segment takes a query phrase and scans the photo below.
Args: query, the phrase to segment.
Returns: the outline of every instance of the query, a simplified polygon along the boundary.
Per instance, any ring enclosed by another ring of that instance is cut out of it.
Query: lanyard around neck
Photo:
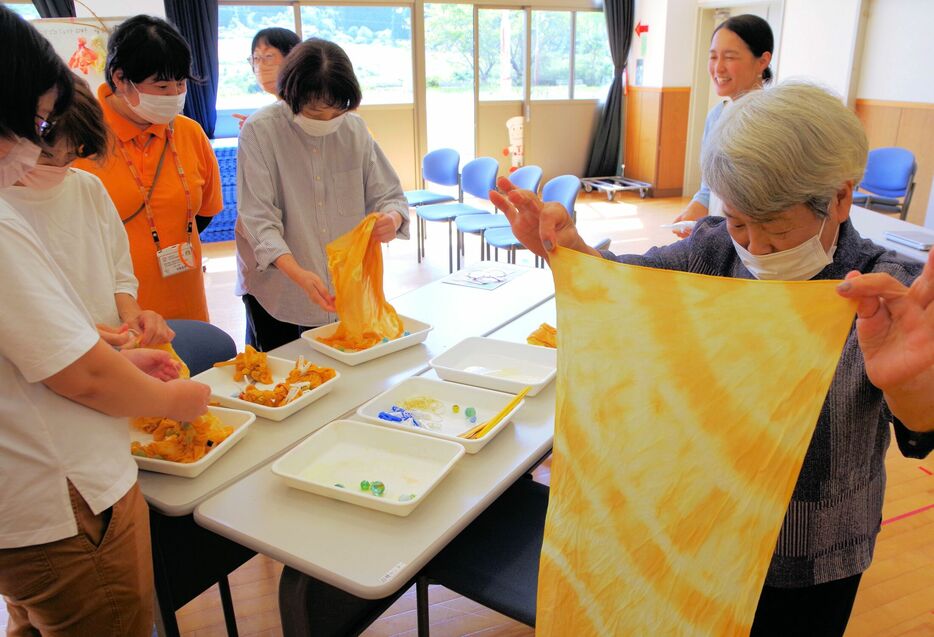
[[[157,250],[161,250],[159,235],[156,228],[151,203],[151,197],[155,184],[155,178],[151,189],[147,193],[139,172],[127,153],[125,144],[122,140],[118,140],[118,147],[143,200],[143,204],[150,230],[151,235]],[[187,212],[186,221],[187,241],[190,245],[193,226],[193,220],[194,214],[190,188],[181,163],[174,139],[174,134],[171,128],[166,128],[166,144],[171,150],[178,175],[186,197]],[[163,147],[163,156],[165,151],[165,147]]]

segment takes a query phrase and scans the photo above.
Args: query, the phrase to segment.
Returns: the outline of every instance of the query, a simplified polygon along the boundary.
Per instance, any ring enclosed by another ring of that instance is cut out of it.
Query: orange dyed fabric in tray
[[[404,333],[403,323],[392,306],[386,301],[383,291],[383,267],[381,246],[379,242],[371,240],[372,231],[379,215],[374,213],[367,216],[351,231],[327,245],[328,267],[335,288],[336,304],[340,324],[332,336],[318,338],[321,342],[335,348],[352,351],[363,350],[381,342],[383,338],[396,339]]]
[[[748,635],[782,522],[829,386],[854,317],[855,304],[836,295],[837,281],[791,282],[741,280],[630,266],[560,249],[550,262],[555,277],[559,334],[556,422],[550,498],[540,567],[536,634],[540,637],[575,635]]]

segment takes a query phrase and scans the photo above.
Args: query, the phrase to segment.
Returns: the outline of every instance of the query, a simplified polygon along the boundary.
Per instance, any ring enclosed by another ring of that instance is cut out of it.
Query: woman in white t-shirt
[[[0,189],[0,196],[29,222],[52,257],[63,270],[100,329],[119,332],[123,330],[141,345],[160,345],[171,341],[175,334],[157,312],[142,309],[137,302],[138,281],[134,275],[128,239],[118,212],[100,178],[81,170],[70,168],[70,164],[78,158],[106,156],[108,149],[108,134],[101,108],[83,79],[74,76],[72,105],[58,116],[44,143],[37,165],[14,185]]]
[[[118,352],[102,340],[80,298],[27,221],[10,206],[0,199],[0,279],[5,283],[0,311],[0,484],[0,592],[8,602],[8,634],[150,635],[152,628],[152,575],[147,508],[136,483],[137,469],[130,453],[126,416],[162,415],[188,421],[205,411],[210,388],[189,380],[168,380],[179,373],[166,352],[147,349]],[[10,53],[0,67],[0,188],[21,179],[37,162],[41,138],[54,124],[56,111],[67,107],[71,98],[70,73],[49,44],[27,23],[0,4],[0,39]]]

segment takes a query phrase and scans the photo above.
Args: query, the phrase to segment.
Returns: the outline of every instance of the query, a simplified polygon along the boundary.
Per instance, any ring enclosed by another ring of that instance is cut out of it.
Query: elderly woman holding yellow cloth
[[[688,239],[638,255],[616,255],[591,249],[580,237],[569,214],[558,204],[541,202],[532,192],[517,190],[503,178],[498,185],[505,193],[490,192],[492,202],[506,213],[515,234],[530,250],[547,259],[557,245],[624,263],[728,277],[782,280],[841,279],[838,294],[858,301],[857,319],[846,343],[812,439],[780,533],[756,612],[752,635],[844,634],[862,573],[869,566],[880,525],[885,482],[884,460],[892,421],[900,448],[909,456],[924,457],[934,445],[934,255],[925,265],[909,262],[861,237],[848,220],[854,187],[866,168],[867,140],[858,119],[834,95],[806,83],[787,83],[743,96],[722,117],[701,156],[705,181],[722,200],[725,217],[703,217]]]

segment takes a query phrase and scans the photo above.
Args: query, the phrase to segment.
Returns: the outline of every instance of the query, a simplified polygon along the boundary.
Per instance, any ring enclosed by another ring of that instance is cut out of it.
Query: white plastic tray
[[[424,341],[433,326],[402,315],[398,316],[403,322],[404,330],[408,334],[384,343],[380,343],[368,349],[354,352],[342,351],[327,345],[317,340],[318,337],[329,337],[335,332],[340,322],[322,326],[306,331],[301,335],[314,349],[348,365],[354,366],[403,349]]]
[[[269,420],[280,421],[329,393],[340,379],[340,373],[336,369],[334,377],[316,388],[306,392],[297,399],[281,407],[266,406],[240,399],[239,395],[250,382],[245,379],[239,383],[233,379],[234,368],[230,366],[211,368],[197,375],[194,379],[209,385],[212,390],[212,397],[224,406],[249,411]],[[267,356],[267,363],[273,377],[273,384],[255,383],[259,389],[271,389],[279,382],[284,381],[295,365],[295,361]]]
[[[506,426],[509,421],[524,405],[524,400],[520,401],[496,426],[480,439],[470,440],[457,437],[475,425],[491,419],[513,399],[512,395],[444,381],[412,376],[361,406],[357,411],[358,416],[367,421],[377,424],[453,441],[462,445],[469,454],[477,453]],[[433,419],[421,419],[421,427],[416,427],[410,420],[396,422],[379,419],[379,412],[391,412],[392,405],[399,405],[409,399],[420,396],[432,398],[443,403],[442,413]],[[476,412],[476,423],[471,423],[465,416],[466,407],[473,407]],[[453,405],[458,405],[458,414],[453,411]]]
[[[532,387],[527,396],[535,396],[555,378],[557,365],[556,350],[519,343],[480,337],[470,337],[458,343],[445,352],[431,360],[430,364],[442,379],[515,394],[528,386]]]
[[[224,425],[234,427],[234,431],[216,447],[207,452],[201,459],[192,463],[183,463],[153,458],[133,456],[140,469],[189,478],[197,477],[230,449],[239,439],[243,437],[256,418],[253,413],[237,410],[211,406],[207,409],[217,416]],[[128,424],[130,431],[130,442],[138,441],[144,445],[152,441],[152,436]]]
[[[406,516],[416,508],[465,453],[464,448],[456,443],[379,426],[348,420],[339,420],[326,425],[273,464],[272,471],[292,487],[330,498],[400,516]],[[384,482],[385,491],[381,497],[360,489],[361,480]],[[400,496],[415,496],[407,500],[400,500]]]

